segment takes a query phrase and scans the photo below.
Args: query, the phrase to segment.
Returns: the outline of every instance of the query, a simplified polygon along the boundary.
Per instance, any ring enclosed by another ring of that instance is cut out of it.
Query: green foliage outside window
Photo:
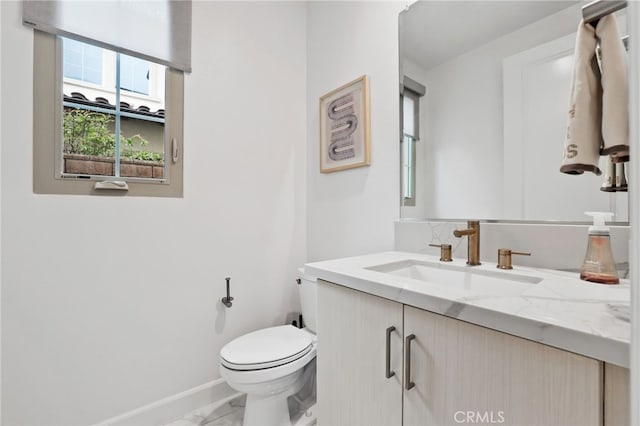
[[[65,109],[63,130],[64,140],[64,153],[89,155],[105,157],[115,157],[115,133],[110,132],[109,125],[114,121],[111,115],[80,109]],[[122,158],[151,161],[163,161],[163,154],[146,150],[148,141],[138,134],[125,138],[121,133],[120,140],[120,154]]]

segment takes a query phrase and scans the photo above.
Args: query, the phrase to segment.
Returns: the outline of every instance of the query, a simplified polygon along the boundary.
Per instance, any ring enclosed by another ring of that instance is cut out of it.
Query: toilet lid
[[[236,370],[252,370],[276,367],[293,361],[303,356],[312,349],[312,339],[309,334],[291,325],[285,325],[258,330],[247,334],[235,339],[223,347],[220,352],[221,362],[225,367]]]

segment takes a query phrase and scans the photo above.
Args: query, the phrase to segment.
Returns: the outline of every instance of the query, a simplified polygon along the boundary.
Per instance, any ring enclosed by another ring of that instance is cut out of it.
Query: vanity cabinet
[[[317,371],[318,425],[344,425],[383,426],[400,425],[402,421],[402,342],[403,307],[399,303],[339,286],[318,281],[318,314],[317,333],[318,337],[317,360]],[[386,378],[386,352],[387,330],[390,326],[396,329],[389,331],[389,370],[394,373],[390,378]]]
[[[413,388],[404,392],[404,425],[449,425],[465,423],[528,425],[600,425],[602,420],[601,387],[601,363],[592,359],[447,317],[411,307],[404,306],[404,333],[416,335],[410,346],[411,369],[410,380],[416,384]]]
[[[317,361],[318,425],[450,425],[469,424],[540,425],[605,425],[607,408],[603,403],[605,367],[603,362],[368,294],[319,280],[318,285],[318,350]],[[387,379],[387,360],[393,375]],[[623,376],[625,369],[613,371]]]
[[[630,370],[625,368],[610,364],[605,364],[604,391],[604,426],[627,426],[631,424],[630,414],[631,410],[630,397]]]

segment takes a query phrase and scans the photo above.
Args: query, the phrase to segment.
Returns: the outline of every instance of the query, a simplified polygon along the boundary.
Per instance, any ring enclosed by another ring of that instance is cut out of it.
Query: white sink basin
[[[475,267],[451,265],[439,262],[431,262],[409,259],[400,261],[368,267],[366,269],[397,276],[405,277],[457,290],[465,290],[473,293],[509,296],[519,295],[543,280],[539,277],[524,275],[498,270],[492,271]]]

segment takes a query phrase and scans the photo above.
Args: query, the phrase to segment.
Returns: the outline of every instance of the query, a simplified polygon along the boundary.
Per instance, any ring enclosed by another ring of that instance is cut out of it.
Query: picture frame
[[[367,75],[364,75],[322,96],[319,101],[319,116],[320,136],[319,140],[320,156],[320,173],[328,173],[370,165],[370,113],[369,80]]]

